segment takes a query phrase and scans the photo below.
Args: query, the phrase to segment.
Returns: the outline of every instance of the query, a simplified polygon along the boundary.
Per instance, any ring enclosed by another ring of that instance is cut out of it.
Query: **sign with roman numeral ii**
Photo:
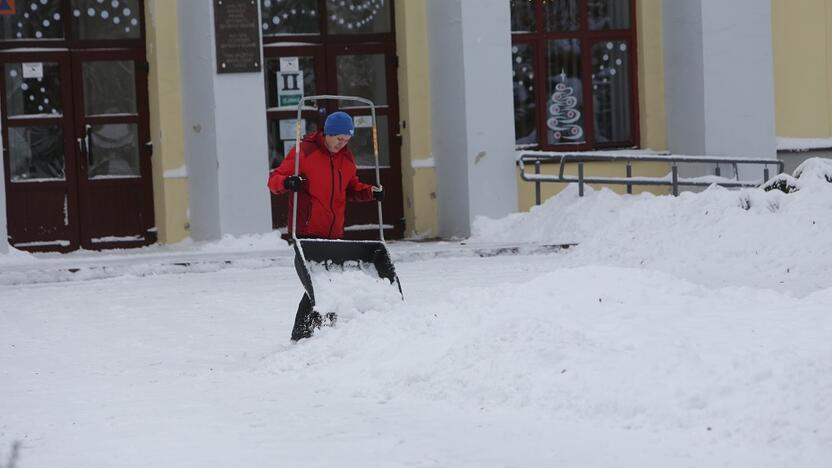
[[[303,95],[303,71],[277,71],[277,85],[278,107],[296,106],[300,101]]]

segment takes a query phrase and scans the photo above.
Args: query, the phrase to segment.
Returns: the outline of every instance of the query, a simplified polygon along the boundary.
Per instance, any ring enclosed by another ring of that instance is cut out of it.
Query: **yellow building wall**
[[[168,0],[150,0],[145,3],[146,15],[147,57],[150,67],[148,81],[151,139],[153,143],[153,183],[156,224],[160,243],[172,243],[185,239],[189,234],[187,227],[188,193],[184,154],[184,135],[182,125],[180,65],[177,17],[177,2]]]
[[[404,207],[407,231],[405,237],[434,237],[438,231],[438,222],[436,200],[436,177],[432,154],[431,139],[430,73],[427,40],[427,0],[407,0],[396,2],[397,53],[399,57],[399,68],[398,72],[400,115],[402,122],[402,172]]]
[[[804,138],[826,138],[832,136],[832,0],[772,0],[772,32],[774,67],[776,126],[777,135],[781,137]]]
[[[637,0],[637,19],[638,61],[638,78],[640,135],[641,147],[660,151],[667,149],[667,137],[665,103],[663,35],[662,0]]]

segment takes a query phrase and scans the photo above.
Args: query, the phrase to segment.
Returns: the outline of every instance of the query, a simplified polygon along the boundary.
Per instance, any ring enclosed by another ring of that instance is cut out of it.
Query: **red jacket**
[[[325,145],[323,133],[319,131],[306,135],[300,143],[301,153],[299,174],[304,179],[301,190],[298,194],[297,233],[298,237],[312,237],[332,239],[344,238],[344,215],[347,200],[363,202],[373,200],[372,185],[361,183],[356,174],[355,156],[346,146],[337,153],[331,154]],[[269,174],[268,187],[275,194],[289,193],[289,233],[292,234],[292,215],[293,199],[292,192],[283,187],[284,180],[295,173],[295,149],[293,148],[282,162],[279,167]]]

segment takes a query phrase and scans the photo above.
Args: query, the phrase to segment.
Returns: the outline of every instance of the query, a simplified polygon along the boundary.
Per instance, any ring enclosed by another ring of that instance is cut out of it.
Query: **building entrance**
[[[144,43],[142,6],[140,1],[85,2],[80,0],[39,1],[17,1],[15,14],[0,17],[0,98],[9,244],[17,248],[32,251],[68,251],[80,248],[95,249],[136,247],[156,242],[153,208],[147,94],[147,68]]]

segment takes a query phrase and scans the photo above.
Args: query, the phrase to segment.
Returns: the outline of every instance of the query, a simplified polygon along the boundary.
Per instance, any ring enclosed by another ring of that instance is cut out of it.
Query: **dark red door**
[[[144,25],[144,2],[140,0],[103,1],[99,0],[33,0],[16,3],[17,9],[0,17],[0,112],[2,123],[8,231],[11,245],[21,249],[66,251],[81,248],[91,249],[140,246],[155,242],[149,138]]]
[[[278,94],[278,75],[284,65],[303,74],[303,95],[326,94],[352,95],[372,100],[377,107],[380,174],[386,193],[383,211],[386,238],[401,238],[405,230],[403,212],[396,62],[394,6],[392,1],[366,3],[307,0],[280,2],[260,0],[264,47],[266,94],[269,131],[269,157],[273,168],[293,145],[297,107],[284,100],[282,107]],[[375,183],[372,134],[369,108],[353,102],[322,102],[309,107],[302,115],[302,126],[306,132],[321,128],[326,115],[338,109],[346,111],[355,118],[356,132],[349,145],[357,158],[360,179],[367,183]],[[347,205],[345,229],[347,238],[378,238],[377,203],[353,203]],[[273,226],[280,229],[287,225],[286,196],[273,197]]]
[[[133,247],[155,242],[156,238],[152,196],[151,153],[148,120],[145,60],[141,50],[107,50],[103,51],[80,51],[72,53],[73,75],[75,102],[74,126],[79,157],[78,185],[81,241],[82,247],[89,249]]]
[[[113,49],[105,51],[36,51],[26,52],[0,51],[0,66],[4,72],[0,84],[0,101],[3,105],[2,120],[8,227],[10,244],[21,249],[66,251],[81,248],[91,249],[140,246],[155,242],[147,103],[145,61],[142,52],[126,49]]]
[[[403,236],[403,225],[400,141],[395,66],[395,52],[392,44],[342,44],[328,46],[327,53],[329,88],[333,94],[367,98],[374,102],[378,135],[379,174],[381,183],[386,189],[382,215],[386,237],[399,238]],[[353,116],[357,131],[350,142],[350,147],[356,156],[359,178],[366,183],[376,184],[375,164],[372,130],[371,108],[360,103],[343,101],[329,104],[328,111],[344,110]],[[375,203],[353,203],[347,205],[346,218],[348,222],[345,228],[347,238],[378,238],[378,211]]]
[[[296,105],[282,105],[278,94],[279,80],[279,72],[286,72],[287,59],[292,58],[291,64],[296,63],[302,78],[303,94],[307,96],[325,93],[325,60],[324,47],[319,45],[308,46],[294,46],[266,47],[265,52],[265,74],[269,159],[271,168],[277,167],[291,148],[295,146],[297,110]],[[288,197],[271,195],[273,228],[288,226]],[[323,117],[314,106],[302,111],[301,129],[302,135],[323,128]]]
[[[73,122],[73,100],[70,55],[66,52],[0,52],[0,101],[2,108],[3,159],[6,189],[8,234],[10,243],[17,248],[31,250],[72,250],[79,247],[80,241],[78,210],[74,208],[78,205],[78,152],[75,147],[75,132]]]

